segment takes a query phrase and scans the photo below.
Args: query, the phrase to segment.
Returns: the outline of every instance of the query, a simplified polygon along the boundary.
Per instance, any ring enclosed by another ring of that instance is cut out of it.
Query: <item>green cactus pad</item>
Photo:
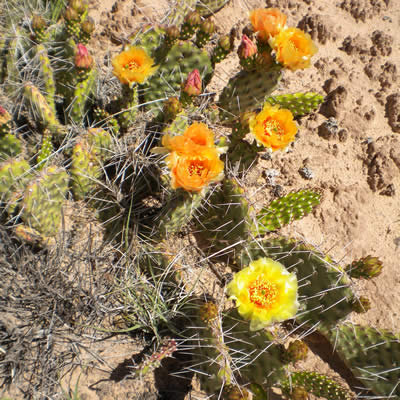
[[[39,119],[41,124],[42,124],[52,133],[57,136],[64,136],[65,132],[65,128],[60,124],[51,108],[47,102],[44,96],[40,93],[39,89],[29,82],[24,85],[24,93],[25,97],[28,101],[33,112]]]
[[[15,136],[12,134],[7,134],[1,137],[0,138],[0,162],[15,157],[21,153],[22,148],[22,144],[20,140]]]
[[[22,188],[25,184],[29,178],[29,174],[30,168],[29,163],[25,160],[10,159],[0,164],[0,202],[7,202],[11,197],[13,192]]]
[[[84,199],[87,195],[95,190],[98,185],[97,181],[100,177],[102,173],[101,165],[100,165],[92,146],[90,146],[85,138],[84,138],[76,144],[73,149],[72,160],[70,169],[72,190],[76,199]]]
[[[257,218],[258,223],[256,228],[256,232],[261,235],[274,230],[278,229],[294,220],[297,220],[302,218],[311,212],[320,202],[321,198],[321,194],[319,191],[307,190],[302,190],[297,192],[292,192],[285,196],[272,201],[267,208],[265,207],[258,213]]]
[[[362,326],[344,324],[325,334],[340,357],[352,371],[355,377],[377,396],[383,396],[381,398],[400,398],[400,337],[388,331]]]
[[[290,399],[292,399],[292,390],[297,387],[304,388],[307,392],[319,397],[323,397],[330,400],[350,400],[354,398],[351,393],[340,385],[340,384],[324,375],[314,372],[302,371],[304,372],[295,372],[290,374],[290,378],[282,382],[281,383],[282,393]]]
[[[36,51],[39,58],[40,64],[40,71],[41,77],[44,83],[44,87],[45,91],[44,97],[45,97],[49,106],[55,115],[56,112],[54,96],[56,91],[53,71],[50,62],[48,54],[46,49],[43,44],[36,45]]]
[[[88,73],[88,77],[84,80],[77,83],[74,93],[74,95],[69,113],[69,116],[72,121],[78,124],[82,124],[85,117],[88,111],[88,104],[90,103],[91,97],[95,89],[96,77],[97,74],[95,69],[93,69]]]
[[[46,132],[43,136],[41,147],[37,155],[36,161],[38,166],[38,169],[42,169],[46,164],[53,151],[53,147],[51,139],[51,134],[47,133]]]
[[[226,5],[230,0],[198,0],[196,4],[196,10],[201,16],[206,17],[207,17],[213,14],[218,11]]]
[[[262,241],[251,243],[244,249],[238,261],[240,265],[245,267],[253,260],[263,257],[269,257],[283,264],[289,271],[296,273],[299,287],[298,296],[300,307],[294,319],[300,324],[305,324],[310,327],[315,327],[322,331],[329,330],[352,312],[352,303],[354,294],[351,289],[349,280],[340,266],[336,264],[327,256],[319,252],[315,249],[293,240],[273,238]]]
[[[94,153],[99,160],[103,162],[110,158],[112,145],[112,137],[109,132],[103,129],[99,128],[89,128],[87,132],[86,138],[89,145],[93,147]]]
[[[283,347],[277,342],[269,331],[265,330],[260,330],[256,332],[249,331],[249,325],[248,321],[244,321],[238,314],[236,309],[230,311],[224,316],[222,321],[224,336],[226,344],[229,349],[232,360],[232,366],[234,370],[238,370],[240,376],[245,377],[247,381],[270,387],[285,376],[284,368],[286,363],[282,361]]]
[[[156,116],[160,116],[162,112],[163,100],[172,96],[179,96],[182,81],[195,69],[199,70],[202,80],[207,82],[212,72],[212,68],[210,60],[206,51],[198,49],[190,43],[186,42],[177,42],[169,51],[160,67],[154,75],[149,79],[147,84],[143,86],[143,98],[145,103],[150,102],[155,102],[147,105],[152,110]]]
[[[309,113],[316,110],[319,106],[324,100],[323,96],[313,92],[306,93],[285,94],[273,96],[266,97],[264,100],[272,105],[278,105],[283,108],[291,111],[294,116],[301,116]]]
[[[29,185],[25,191],[21,207],[22,209],[22,219],[28,226],[36,230],[45,236],[51,237],[56,235],[60,227],[62,215],[62,208],[68,189],[68,175],[64,169],[51,166],[41,172]]]
[[[162,213],[159,218],[159,234],[164,238],[166,235],[180,231],[192,218],[197,209],[201,206],[203,199],[203,195],[196,193],[192,194],[183,190],[178,189],[171,193],[167,200]]]
[[[262,106],[265,97],[269,95],[276,87],[281,77],[281,70],[278,68],[273,68],[268,71],[242,71],[229,80],[228,84],[223,90],[219,99],[219,105],[221,108],[220,116],[222,121],[229,122],[236,119],[240,113],[248,111],[253,111]]]
[[[249,207],[247,202],[243,195],[243,191],[234,180],[225,179],[222,186],[221,190],[216,189],[207,201],[209,205],[201,213],[197,221],[197,231],[209,243],[211,252],[223,250],[231,251],[234,248],[240,247],[243,241],[247,240],[250,230],[249,211]]]

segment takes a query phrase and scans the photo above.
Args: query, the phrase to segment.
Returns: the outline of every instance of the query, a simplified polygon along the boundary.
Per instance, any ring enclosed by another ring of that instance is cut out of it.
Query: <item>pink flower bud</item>
[[[201,94],[202,90],[202,83],[199,71],[198,69],[194,69],[188,76],[187,80],[183,83],[183,90],[187,95],[192,96],[197,96]]]
[[[240,59],[246,59],[254,56],[257,52],[257,46],[249,39],[247,35],[244,34],[242,37],[242,40],[240,45],[238,49],[238,55]]]
[[[93,63],[93,59],[84,45],[79,43],[77,46],[75,56],[75,61],[74,59],[75,65],[76,67],[82,69],[89,69],[92,67]]]

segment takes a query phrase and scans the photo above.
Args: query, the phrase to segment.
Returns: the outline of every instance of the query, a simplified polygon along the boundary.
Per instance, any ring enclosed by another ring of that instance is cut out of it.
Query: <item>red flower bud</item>
[[[242,37],[242,40],[240,45],[238,49],[238,55],[240,59],[246,59],[254,56],[257,52],[257,48],[256,44],[251,41],[245,33]]]
[[[93,59],[89,53],[87,49],[83,44],[79,43],[77,46],[75,56],[75,61],[74,59],[75,65],[76,67],[82,69],[89,69],[92,67],[93,63]]]
[[[183,90],[187,95],[192,96],[197,96],[201,94],[202,90],[202,83],[199,71],[198,69],[194,69],[188,76],[186,80],[183,84]]]

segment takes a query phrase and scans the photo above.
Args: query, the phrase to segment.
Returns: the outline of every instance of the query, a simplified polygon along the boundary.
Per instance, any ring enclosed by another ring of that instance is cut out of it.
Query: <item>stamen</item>
[[[278,294],[278,290],[275,284],[261,278],[256,279],[248,288],[250,300],[252,303],[261,308],[270,309],[274,305],[277,300]]]

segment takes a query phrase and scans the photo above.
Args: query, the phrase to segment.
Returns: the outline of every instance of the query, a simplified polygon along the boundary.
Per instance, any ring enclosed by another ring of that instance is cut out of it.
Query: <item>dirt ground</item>
[[[323,193],[322,203],[312,214],[284,229],[285,235],[306,240],[344,264],[367,255],[380,257],[384,266],[382,274],[374,280],[357,282],[357,292],[371,300],[372,308],[365,314],[351,314],[352,322],[398,332],[400,328],[400,160],[400,79],[398,69],[400,65],[400,11],[398,0],[253,0],[232,0],[213,16],[219,33],[229,33],[233,25],[240,31],[248,22],[248,12],[255,7],[277,7],[288,15],[288,26],[296,26],[310,33],[318,48],[311,67],[303,71],[286,71],[275,94],[314,91],[328,97],[319,111],[299,119],[299,136],[288,152],[275,152],[271,159],[261,159],[241,181],[248,201],[257,209],[272,200],[277,189],[283,194],[308,187],[319,188]],[[206,399],[206,395],[200,391],[198,381],[189,374],[178,377],[179,360],[169,359],[163,363],[163,368],[143,378],[133,378],[129,373],[135,359],[140,360],[144,339],[115,335],[100,341],[94,341],[88,334],[81,343],[79,366],[63,376],[60,383],[65,389],[78,387],[80,400],[177,399]],[[106,67],[109,58],[118,53],[132,32],[144,23],[164,23],[173,11],[173,2],[166,0],[91,0],[90,13],[96,23],[96,32],[88,47],[96,56],[97,63]],[[220,66],[207,91],[219,91],[238,68],[236,55],[232,54]],[[308,360],[299,364],[298,369],[312,369],[333,376],[338,376],[328,363],[312,354]],[[16,399],[22,394],[16,389],[9,394]]]

